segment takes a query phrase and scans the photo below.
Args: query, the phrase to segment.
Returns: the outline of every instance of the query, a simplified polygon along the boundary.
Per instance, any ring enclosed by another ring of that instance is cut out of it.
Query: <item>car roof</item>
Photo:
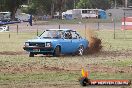
[[[51,30],[56,31],[71,31],[71,29],[48,29],[46,30],[50,30],[53,31]]]

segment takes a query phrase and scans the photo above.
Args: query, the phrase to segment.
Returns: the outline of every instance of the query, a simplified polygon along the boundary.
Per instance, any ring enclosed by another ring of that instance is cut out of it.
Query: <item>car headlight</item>
[[[26,41],[25,46],[29,46],[29,43],[27,42]]]
[[[51,42],[46,42],[45,47],[51,47]]]

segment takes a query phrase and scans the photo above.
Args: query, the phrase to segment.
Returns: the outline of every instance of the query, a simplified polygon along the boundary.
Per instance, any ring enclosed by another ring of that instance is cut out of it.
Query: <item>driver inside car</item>
[[[72,39],[72,35],[71,32],[67,32],[66,34],[65,32],[65,38],[68,39]]]

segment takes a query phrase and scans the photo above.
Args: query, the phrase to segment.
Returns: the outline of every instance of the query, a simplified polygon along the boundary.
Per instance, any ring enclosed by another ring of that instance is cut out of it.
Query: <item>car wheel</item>
[[[82,56],[84,52],[84,47],[82,46],[80,46],[78,50],[78,55],[81,55]]]
[[[34,57],[34,53],[30,52],[29,57]]]
[[[54,51],[54,56],[60,56],[60,48],[61,47],[57,46]]]

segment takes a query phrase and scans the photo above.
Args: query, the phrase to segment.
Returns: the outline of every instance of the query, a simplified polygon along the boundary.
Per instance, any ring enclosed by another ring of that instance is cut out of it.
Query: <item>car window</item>
[[[44,33],[39,36],[42,38],[62,38],[62,31],[52,30],[48,30],[44,32],[42,32]]]
[[[72,33],[71,31],[72,37],[72,39],[79,39],[80,38],[78,34],[74,31]]]
[[[70,31],[66,32],[65,33],[64,38],[67,39],[72,39],[72,35]]]

